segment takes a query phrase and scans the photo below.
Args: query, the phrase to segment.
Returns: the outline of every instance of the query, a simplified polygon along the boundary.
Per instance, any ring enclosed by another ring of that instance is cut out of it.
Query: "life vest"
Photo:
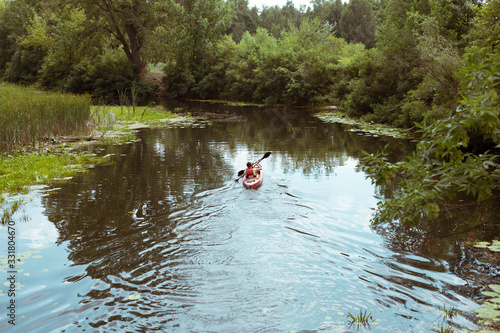
[[[248,167],[246,170],[246,173],[245,173],[247,176],[252,175],[252,176],[255,175],[254,171],[252,167]]]

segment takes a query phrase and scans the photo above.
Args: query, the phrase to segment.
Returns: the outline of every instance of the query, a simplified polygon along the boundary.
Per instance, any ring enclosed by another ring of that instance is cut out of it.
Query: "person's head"
[[[252,165],[251,161],[250,163],[249,161],[247,164],[247,167],[251,167]]]

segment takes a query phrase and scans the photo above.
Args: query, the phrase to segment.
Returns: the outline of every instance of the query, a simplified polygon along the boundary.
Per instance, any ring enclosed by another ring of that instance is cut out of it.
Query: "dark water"
[[[104,153],[113,153],[116,164],[96,168],[53,189],[35,192],[24,211],[15,216],[17,232],[18,282],[16,329],[6,323],[4,312],[0,321],[0,331],[39,332],[338,332],[358,331],[348,326],[348,314],[367,310],[373,317],[371,332],[428,332],[443,323],[450,327],[474,330],[474,310],[479,307],[473,300],[470,284],[449,265],[461,248],[447,242],[428,252],[406,247],[401,239],[373,229],[370,224],[371,209],[377,204],[374,195],[390,189],[376,189],[356,166],[362,150],[373,152],[390,141],[394,160],[412,151],[414,145],[407,141],[361,135],[337,124],[325,124],[305,112],[200,105],[188,110],[209,109],[213,123],[205,127],[144,130],[138,143],[105,147]],[[257,190],[247,190],[234,180],[247,161],[258,160],[268,150],[273,154],[262,162],[265,174],[263,186]],[[442,307],[458,309],[461,313],[448,322],[443,319]],[[0,297],[2,309],[8,300],[5,294]],[[2,276],[6,275],[5,260],[2,256]],[[29,216],[30,222],[21,222],[21,216]],[[2,228],[2,244],[7,236]]]

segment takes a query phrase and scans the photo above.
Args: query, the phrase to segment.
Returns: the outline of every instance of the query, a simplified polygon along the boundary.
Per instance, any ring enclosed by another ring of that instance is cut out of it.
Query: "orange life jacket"
[[[246,170],[246,173],[244,173],[248,176],[251,175],[255,175],[254,171],[252,167],[248,167]]]

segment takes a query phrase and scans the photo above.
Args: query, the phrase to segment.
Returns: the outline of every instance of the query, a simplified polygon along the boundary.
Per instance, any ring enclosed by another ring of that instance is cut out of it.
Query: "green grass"
[[[147,107],[116,106],[93,106],[92,109],[94,124],[98,129],[111,129],[116,122],[127,122],[125,121],[141,122],[151,124],[159,123],[165,120],[179,117],[179,116],[168,111],[161,107]]]
[[[445,326],[441,325],[436,329],[431,329],[432,332],[441,333],[452,333],[454,332],[452,328],[448,326]]]
[[[372,316],[370,312],[369,314],[366,310],[362,313],[361,309],[359,315],[355,316],[349,312],[348,316],[348,320],[349,326],[350,328],[354,326],[358,329],[362,326],[365,328],[369,328],[374,321],[375,321]]]
[[[38,154],[18,154],[0,158],[0,194],[9,193],[26,192],[29,186],[39,184],[45,184],[54,179],[61,179],[75,175],[78,172],[86,171],[89,165],[104,164],[107,159],[91,154],[70,154],[60,155]]]
[[[31,88],[2,83],[0,87],[0,151],[13,151],[20,147],[28,145],[34,146],[45,139],[60,136],[73,135],[77,133],[87,134],[91,129],[91,98],[87,95],[78,95],[44,92]]]

